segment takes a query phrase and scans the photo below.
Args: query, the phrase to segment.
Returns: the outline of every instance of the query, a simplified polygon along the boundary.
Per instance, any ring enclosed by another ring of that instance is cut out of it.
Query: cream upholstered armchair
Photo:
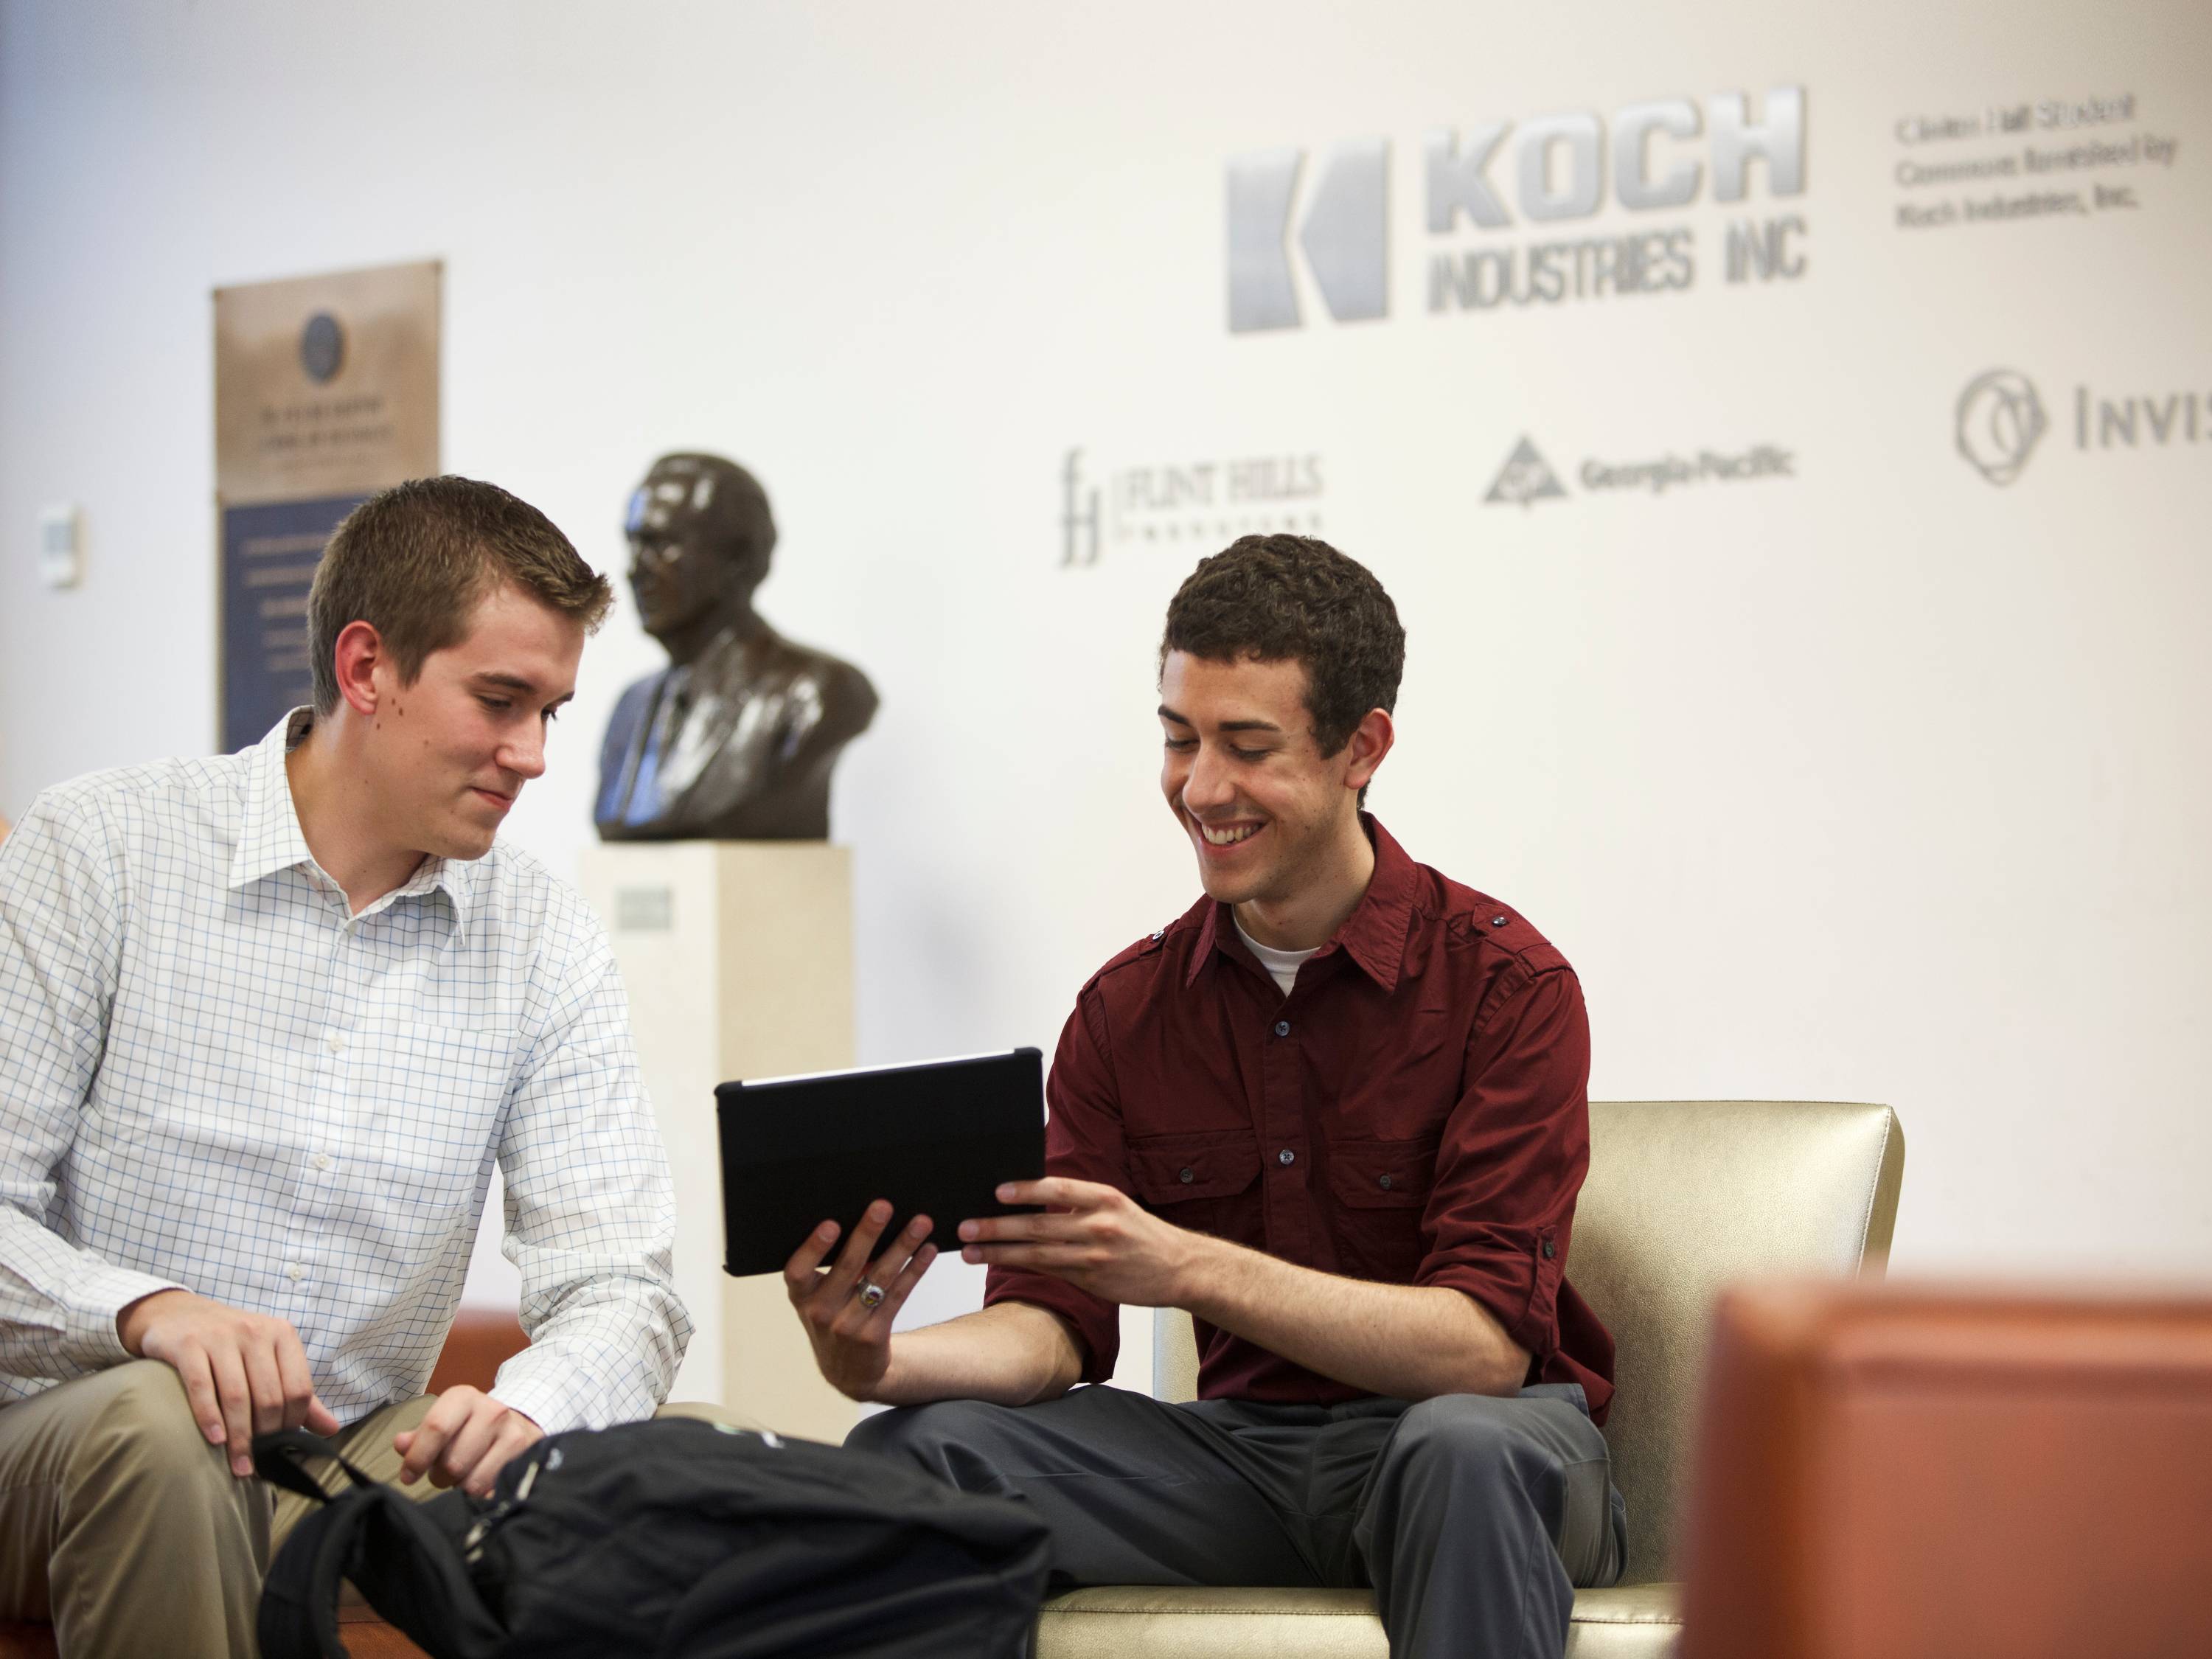
[[[1771,1273],[1880,1274],[1885,1266],[1901,1183],[1905,1143],[1894,1115],[1887,1106],[1780,1102],[1592,1103],[1590,1171],[1577,1208],[1570,1276],[1617,1339],[1617,1394],[1605,1431],[1631,1524],[1627,1569],[1621,1585],[1577,1593],[1567,1652],[1575,1659],[1633,1659],[1672,1652],[1680,1630],[1675,1585],[1665,1581],[1711,1306],[1724,1284]],[[1131,1587],[1080,1589],[1049,1602],[1040,1622],[1038,1659],[1386,1659],[1388,1644],[1368,1591]],[[1197,1361],[1187,1316],[1163,1310],[1157,1323],[1155,1393],[1166,1400],[1194,1397]]]

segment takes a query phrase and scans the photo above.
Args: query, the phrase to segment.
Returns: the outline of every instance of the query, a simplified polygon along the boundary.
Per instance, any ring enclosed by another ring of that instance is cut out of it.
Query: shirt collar
[[[313,708],[302,707],[289,711],[250,752],[243,817],[227,883],[233,890],[279,871],[313,862],[290,793],[285,758],[313,726]]]
[[[1395,990],[1401,972],[1414,901],[1419,888],[1416,865],[1373,816],[1361,812],[1361,823],[1373,846],[1376,861],[1367,890],[1352,912],[1315,959],[1340,949],[1387,994]],[[1242,952],[1230,906],[1215,902],[1202,904],[1200,930],[1185,981],[1187,989],[1217,951]]]
[[[290,710],[250,752],[241,831],[228,870],[228,886],[234,890],[278,872],[301,866],[320,872],[304,837],[290,789],[285,758],[311,732],[315,716],[310,705]],[[476,884],[471,863],[426,856],[410,879],[364,911],[365,915],[384,908],[397,899],[443,890],[454,910],[456,938],[465,930]]]

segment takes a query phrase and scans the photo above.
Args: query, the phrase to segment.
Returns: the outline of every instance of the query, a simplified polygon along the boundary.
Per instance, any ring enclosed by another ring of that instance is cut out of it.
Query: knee
[[[1515,1424],[1515,1401],[1483,1395],[1454,1395],[1434,1397],[1409,1407],[1395,1431],[1387,1456],[1402,1468],[1413,1465],[1493,1479],[1510,1475],[1527,1482],[1553,1460]]]
[[[848,1434],[844,1444],[910,1464],[965,1490],[994,1490],[998,1485],[987,1449],[994,1437],[997,1418],[1010,1408],[973,1401],[956,1400],[884,1411],[862,1419]]]
[[[201,1488],[224,1493],[242,1484],[230,1476],[223,1448],[210,1443],[193,1416],[181,1381],[173,1369],[160,1361],[140,1359],[114,1368],[100,1377],[102,1398],[77,1445],[73,1472],[80,1478],[97,1473],[133,1490],[143,1499]]]

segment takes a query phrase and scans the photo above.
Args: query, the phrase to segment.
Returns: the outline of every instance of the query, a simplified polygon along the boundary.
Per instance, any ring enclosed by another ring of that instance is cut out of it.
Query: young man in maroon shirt
[[[1405,637],[1388,595],[1365,568],[1316,539],[1249,536],[1199,566],[1170,605],[1159,671],[1165,799],[1195,852],[1206,896],[1181,918],[1115,957],[1083,988],[1050,1072],[1047,1179],[1001,1188],[1003,1201],[1048,1205],[1048,1213],[963,1223],[964,1259],[991,1265],[982,1312],[892,1337],[891,1319],[933,1258],[922,1217],[884,1245],[890,1206],[877,1205],[823,1273],[838,1230],[826,1223],[790,1262],[787,1278],[824,1376],[854,1398],[907,1407],[865,1420],[850,1443],[909,1459],[963,1488],[1026,1498],[1054,1528],[1057,1576],[1075,1583],[1373,1586],[1397,1656],[1560,1654],[1576,1584],[1608,1584],[1620,1574],[1626,1519],[1598,1429],[1612,1393],[1610,1337],[1564,1278],[1574,1202],[1587,1167],[1588,1027],[1579,984],[1563,957],[1515,911],[1413,861],[1359,805],[1390,748]],[[1187,1309],[1203,1357],[1199,1402],[1170,1406],[1102,1384],[1115,1366],[1120,1304]]]

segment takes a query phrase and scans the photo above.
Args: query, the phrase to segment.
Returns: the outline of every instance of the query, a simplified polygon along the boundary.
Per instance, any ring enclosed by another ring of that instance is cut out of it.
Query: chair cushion
[[[1036,1659],[1388,1659],[1388,1643],[1368,1591],[1130,1586],[1074,1590],[1048,1601],[1040,1619]]]
[[[1079,1589],[1049,1601],[1040,1620],[1037,1659],[1388,1659],[1388,1644],[1370,1591],[1128,1586]],[[1679,1631],[1674,1585],[1651,1585],[1577,1592],[1567,1650],[1570,1659],[1656,1659],[1672,1652]]]

